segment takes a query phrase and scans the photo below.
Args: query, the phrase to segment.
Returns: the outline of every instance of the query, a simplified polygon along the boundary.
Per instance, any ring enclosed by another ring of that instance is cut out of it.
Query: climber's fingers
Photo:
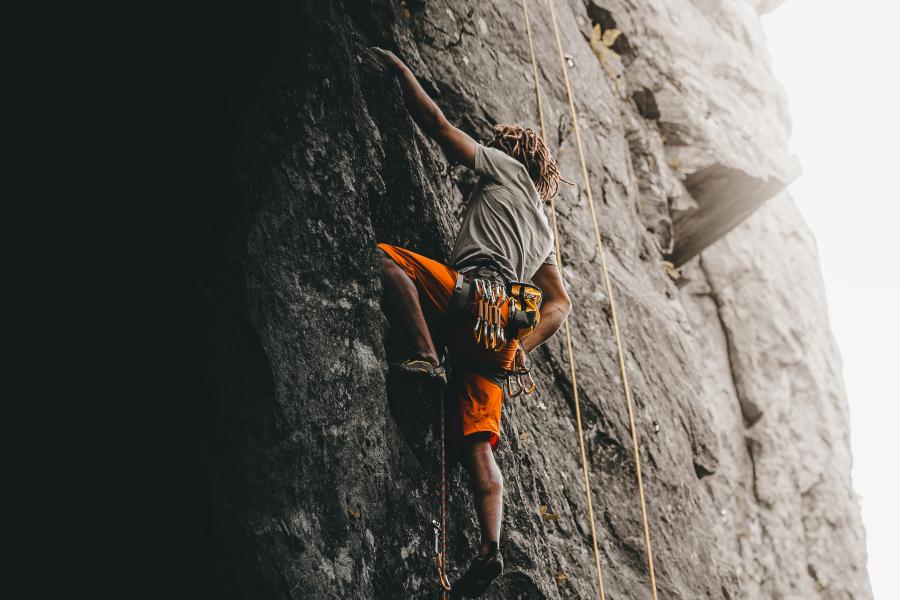
[[[396,68],[404,66],[404,64],[392,51],[373,46],[371,49],[376,52],[389,67]]]

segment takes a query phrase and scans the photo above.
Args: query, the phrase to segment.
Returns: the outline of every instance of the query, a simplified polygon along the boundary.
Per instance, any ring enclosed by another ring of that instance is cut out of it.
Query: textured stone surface
[[[840,354],[826,325],[828,320],[813,238],[789,196],[782,194],[684,268],[687,283],[680,292],[709,372],[718,374],[715,387],[700,396],[715,417],[720,449],[717,476],[708,479],[708,489],[721,511],[723,525],[734,533],[726,546],[740,561],[744,593],[753,598],[786,597],[871,598],[865,573],[864,537],[849,478],[851,463],[846,399],[841,374]]]
[[[765,14],[772,11],[784,3],[784,0],[752,0],[752,4],[757,11],[761,14]]]
[[[186,422],[198,465],[190,480],[199,520],[192,522],[196,595],[249,598],[436,598],[430,521],[436,514],[434,397],[386,379],[386,355],[392,344],[380,306],[380,277],[373,249],[377,240],[398,244],[445,259],[471,176],[446,160],[414,127],[400,104],[399,90],[366,47],[394,47],[420,75],[452,120],[480,139],[496,121],[538,125],[520,3],[407,1],[307,2],[297,0],[243,14],[245,50],[233,102],[229,178],[208,225],[198,226],[194,247],[196,332],[187,353],[198,376]],[[846,404],[810,234],[784,197],[686,264],[681,290],[669,279],[662,260],[680,243],[672,216],[717,198],[692,198],[688,176],[705,168],[726,168],[756,180],[789,181],[794,168],[786,153],[789,122],[782,93],[769,72],[757,16],[749,2],[558,2],[557,11],[602,225],[633,385],[660,598],[869,598],[862,528],[851,486]],[[486,598],[596,598],[567,360],[561,335],[534,355],[538,394],[506,404],[499,461],[506,477],[505,573]],[[575,304],[571,323],[607,598],[650,597],[624,399],[584,190],[563,185],[558,202],[566,281]],[[568,179],[581,180],[546,4],[530,2],[551,147]],[[454,467],[449,475],[451,580],[466,563],[478,535],[463,473]],[[624,31],[610,49],[591,48],[592,27]],[[542,505],[558,519],[542,518]]]

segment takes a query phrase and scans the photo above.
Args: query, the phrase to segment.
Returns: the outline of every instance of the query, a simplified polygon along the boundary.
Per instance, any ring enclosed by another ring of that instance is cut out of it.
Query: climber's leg
[[[408,335],[414,357],[428,362],[434,365],[439,365],[439,359],[420,304],[418,291],[413,281],[396,262],[383,251],[379,250],[381,260],[386,299],[392,308],[393,317],[400,320],[399,324]]]
[[[469,474],[479,522],[481,527],[481,547],[477,556],[473,559],[465,573],[454,584],[451,593],[452,598],[464,597],[469,598],[480,597],[497,577],[504,571],[503,559],[499,549],[499,541],[502,513],[503,477],[494,459],[491,444],[492,432],[478,432],[465,437],[463,441],[462,462]]]
[[[469,475],[481,532],[481,546],[479,554],[484,555],[499,545],[503,506],[503,476],[494,458],[490,442],[490,432],[480,432],[464,437],[462,451],[462,462]]]

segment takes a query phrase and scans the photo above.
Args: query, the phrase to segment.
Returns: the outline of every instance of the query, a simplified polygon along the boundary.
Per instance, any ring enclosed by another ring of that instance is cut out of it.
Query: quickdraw
[[[445,564],[446,553],[441,548],[440,542],[442,538],[442,528],[439,522],[434,518],[432,522],[434,529],[435,540],[434,547],[438,576],[438,582],[445,591],[450,591],[452,587],[446,573],[446,562]]]
[[[485,349],[498,350],[506,343],[506,336],[501,319],[501,308],[509,299],[504,285],[497,281],[484,278],[475,278],[473,282],[475,287],[473,302],[475,309],[476,322],[473,328],[473,337],[476,344],[483,345]]]
[[[442,389],[440,407],[440,523],[436,520],[432,520],[435,536],[435,547],[436,563],[439,583],[444,590],[443,597],[446,600],[447,592],[452,589],[447,575],[446,544],[446,463],[445,442],[446,434],[445,413],[446,391]]]
[[[523,394],[528,395],[536,391],[537,385],[530,373],[530,368],[526,367],[518,367],[514,370],[507,372],[506,387],[506,392],[509,398],[514,398]],[[518,387],[517,391],[513,392],[512,383],[515,380]]]

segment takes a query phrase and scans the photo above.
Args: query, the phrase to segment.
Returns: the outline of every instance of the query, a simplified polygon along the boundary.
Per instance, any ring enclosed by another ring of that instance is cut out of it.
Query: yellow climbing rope
[[[599,594],[601,600],[605,600],[599,551],[593,509],[592,496],[589,479],[582,424],[573,347],[569,319],[564,322],[565,338],[572,385],[581,460],[582,465],[584,486],[589,517]],[[539,119],[542,139],[546,139],[545,125],[535,53],[527,6],[527,0],[522,0],[522,5],[530,51]],[[550,198],[555,248],[558,266],[561,277],[563,272],[563,262],[559,239],[555,197]]]
[[[606,261],[603,244],[588,174],[573,95],[565,61],[553,1],[547,0],[568,100],[584,184],[587,195],[601,267],[603,281],[609,301],[612,325],[617,349],[619,366],[627,408],[643,527],[643,533],[653,600],[657,600],[657,589],[641,470],[639,447],[634,417],[633,402],[625,364],[624,346],[621,338],[613,292]],[[587,502],[590,521],[600,598],[605,600],[599,557],[582,429],[570,329],[567,321],[564,326],[576,409],[576,417]],[[527,0],[522,0],[522,4],[530,49],[542,138],[545,137],[544,120],[533,40],[527,8]],[[560,251],[555,202],[551,197],[551,207],[557,258],[562,273],[562,256]]]

